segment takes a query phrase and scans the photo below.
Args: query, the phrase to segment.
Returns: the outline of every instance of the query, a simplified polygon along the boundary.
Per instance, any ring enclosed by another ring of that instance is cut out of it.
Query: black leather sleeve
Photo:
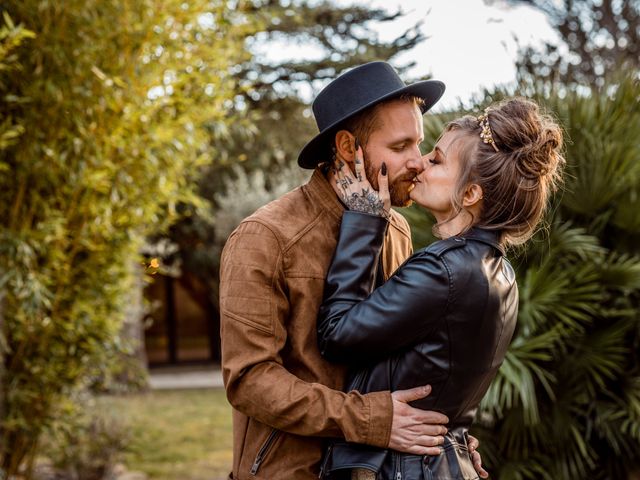
[[[443,262],[437,257],[424,251],[415,254],[386,282],[373,292],[375,273],[386,225],[384,219],[354,212],[344,212],[337,249],[327,275],[323,304],[320,308],[317,327],[319,348],[323,356],[334,361],[358,363],[378,359],[423,339],[445,315],[449,295],[449,275]]]

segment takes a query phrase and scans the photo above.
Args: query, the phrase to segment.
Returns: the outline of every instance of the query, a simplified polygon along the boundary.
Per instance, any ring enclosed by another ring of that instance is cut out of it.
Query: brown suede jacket
[[[341,437],[353,442],[385,447],[388,443],[392,420],[392,403],[389,391],[363,395],[356,392],[342,393],[345,367],[329,363],[319,355],[316,336],[317,313],[321,303],[326,273],[335,249],[344,207],[321,172],[317,169],[308,183],[261,208],[241,223],[228,239],[222,255],[220,290],[222,357],[222,371],[228,399],[233,407],[233,479],[300,480],[317,479],[324,446],[324,437]],[[393,211],[381,256],[385,279],[411,254],[411,242],[408,224],[400,214]]]

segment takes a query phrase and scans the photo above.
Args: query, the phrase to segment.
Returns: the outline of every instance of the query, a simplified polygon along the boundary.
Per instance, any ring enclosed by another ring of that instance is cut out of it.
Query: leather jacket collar
[[[495,230],[490,230],[477,227],[473,227],[467,231],[457,236],[461,238],[472,240],[484,243],[493,247],[499,251],[504,257],[505,253],[504,246],[500,242],[500,232]]]

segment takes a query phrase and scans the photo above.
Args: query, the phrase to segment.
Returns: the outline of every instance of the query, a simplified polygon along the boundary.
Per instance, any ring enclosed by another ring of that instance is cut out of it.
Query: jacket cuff
[[[362,212],[346,210],[343,214],[342,220],[342,224],[345,227],[363,229],[381,232],[385,232],[389,221],[384,217],[370,214]]]
[[[368,433],[367,434],[366,444],[387,449],[389,443],[393,416],[393,407],[391,395],[389,391],[367,393],[366,397],[369,399],[370,416]]]

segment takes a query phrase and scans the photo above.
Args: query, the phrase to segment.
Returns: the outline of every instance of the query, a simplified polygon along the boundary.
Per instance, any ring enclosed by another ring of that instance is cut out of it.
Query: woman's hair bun
[[[488,116],[494,139],[501,153],[510,156],[515,163],[518,171],[522,176],[530,180],[550,177],[554,184],[559,165],[562,160],[560,153],[563,135],[560,127],[551,117],[541,111],[537,103],[521,98],[514,98],[503,102],[494,107],[488,109]]]

